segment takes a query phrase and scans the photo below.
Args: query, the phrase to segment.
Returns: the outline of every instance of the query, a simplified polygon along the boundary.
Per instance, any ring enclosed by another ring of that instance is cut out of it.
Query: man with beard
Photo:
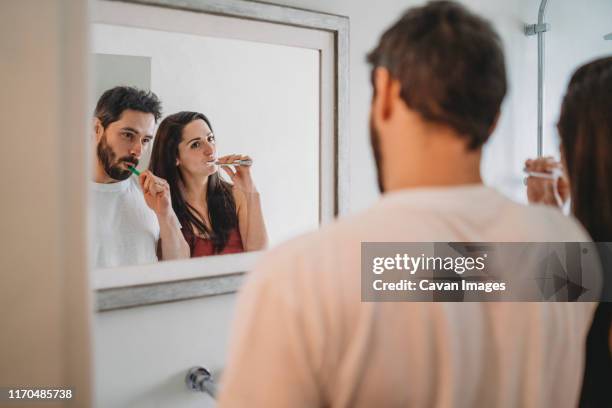
[[[588,237],[575,221],[548,207],[518,205],[482,183],[480,172],[481,148],[494,130],[506,90],[505,64],[500,39],[488,22],[453,2],[433,2],[409,10],[383,34],[377,47],[371,53],[373,95],[370,118],[373,146],[382,198],[373,207],[291,241],[269,252],[252,272],[239,297],[228,361],[222,380],[218,407],[545,407],[576,406],[581,379],[585,335],[594,309],[592,303],[525,303],[361,302],[361,242],[427,242],[588,241]]]
[[[130,87],[115,87],[105,92],[100,98],[95,109],[94,128],[96,150],[94,176],[92,187],[94,213],[93,226],[93,260],[95,267],[109,267],[151,263],[161,259],[189,258],[189,248],[180,229],[180,225],[171,205],[170,191],[167,182],[145,170],[136,178],[130,169],[137,166],[143,152],[152,142],[155,124],[161,115],[161,103],[155,94]]]

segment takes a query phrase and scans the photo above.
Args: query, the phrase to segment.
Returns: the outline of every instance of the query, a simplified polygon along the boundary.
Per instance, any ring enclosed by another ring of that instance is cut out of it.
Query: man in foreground
[[[221,383],[220,407],[552,407],[576,406],[581,378],[585,337],[594,306],[587,303],[461,303],[361,302],[361,242],[399,242],[466,241],[485,242],[530,241],[588,241],[588,237],[575,221],[548,207],[518,205],[482,183],[479,169],[482,147],[494,129],[506,91],[505,65],[499,38],[488,23],[455,3],[436,2],[410,10],[386,32],[370,56],[374,92],[370,117],[372,142],[382,197],[370,210],[341,220],[272,250],[253,271],[240,294],[228,363]]]

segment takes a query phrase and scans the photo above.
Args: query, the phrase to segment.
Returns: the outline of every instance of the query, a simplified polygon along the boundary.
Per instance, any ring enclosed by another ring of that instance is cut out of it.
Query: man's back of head
[[[480,181],[478,170],[480,159],[480,149],[493,131],[507,87],[504,60],[500,39],[488,22],[455,3],[439,1],[409,10],[383,34],[377,46],[367,57],[372,66],[372,83],[374,90],[371,117],[372,141],[378,165],[381,190],[427,185],[459,184]],[[414,173],[433,174],[433,178],[413,179]],[[432,165],[437,158],[444,162]],[[424,156],[428,156],[428,160],[418,160]],[[447,171],[439,166],[448,166]]]

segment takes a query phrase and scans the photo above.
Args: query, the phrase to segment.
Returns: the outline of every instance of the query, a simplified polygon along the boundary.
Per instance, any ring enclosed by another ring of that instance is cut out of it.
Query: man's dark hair
[[[141,90],[134,87],[122,86],[118,86],[104,92],[98,101],[95,110],[95,115],[100,121],[105,130],[108,125],[118,120],[123,112],[128,109],[153,114],[156,122],[161,116],[161,102],[153,92]]]
[[[487,21],[473,14],[457,3],[446,1],[433,1],[424,6],[410,9],[391,27],[383,34],[378,45],[366,58],[373,65],[372,78],[376,67],[385,67],[401,85],[401,97],[409,108],[417,112],[426,120],[447,125],[469,140],[468,147],[473,150],[483,145],[488,138],[500,109],[507,88],[504,58],[500,38]]]

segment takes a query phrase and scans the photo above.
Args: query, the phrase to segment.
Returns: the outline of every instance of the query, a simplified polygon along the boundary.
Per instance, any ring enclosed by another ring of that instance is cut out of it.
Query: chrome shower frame
[[[545,13],[547,4],[547,0],[541,0],[539,8],[537,24],[525,25],[524,31],[527,36],[537,35],[538,45],[538,115],[537,138],[537,156],[541,157],[543,153],[543,111],[544,89],[544,33],[550,30],[550,24],[544,22]]]

